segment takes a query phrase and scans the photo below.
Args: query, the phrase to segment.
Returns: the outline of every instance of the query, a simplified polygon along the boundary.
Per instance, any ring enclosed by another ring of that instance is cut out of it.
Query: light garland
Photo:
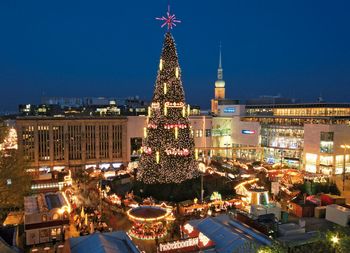
[[[186,111],[185,107],[186,106],[182,107],[182,116],[185,117],[186,117]]]
[[[180,129],[184,129],[187,128],[187,125],[183,124],[168,124],[164,125],[165,130],[166,129],[169,129],[176,128],[176,127]]]
[[[165,102],[165,106],[167,107],[180,108],[184,106],[185,104],[182,102]]]
[[[168,155],[172,155],[187,156],[189,155],[189,150],[187,149],[179,149],[173,148],[169,148],[165,150],[166,154]]]
[[[144,127],[144,138],[147,138],[147,129],[148,128]]]
[[[176,66],[175,73],[176,78],[179,78],[179,68],[177,67]]]
[[[164,95],[168,94],[167,93],[167,83],[164,83]]]
[[[155,124],[150,123],[146,126],[148,126],[148,128],[155,129],[157,128],[157,125]]]
[[[151,107],[148,107],[148,117],[151,117]]]

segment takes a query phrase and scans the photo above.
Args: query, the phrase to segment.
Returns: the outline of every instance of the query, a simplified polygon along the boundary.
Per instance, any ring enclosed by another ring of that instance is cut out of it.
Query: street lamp
[[[341,148],[344,150],[343,157],[343,193],[345,190],[345,172],[346,168],[345,163],[346,161],[345,157],[346,159],[346,152],[349,148],[350,150],[350,145],[344,144],[339,147]]]
[[[339,237],[336,235],[335,235],[331,237],[331,242],[334,244],[338,244],[339,242]]]

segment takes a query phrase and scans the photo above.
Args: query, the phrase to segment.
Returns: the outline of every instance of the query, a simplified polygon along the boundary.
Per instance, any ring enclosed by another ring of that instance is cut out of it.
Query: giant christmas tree
[[[138,179],[147,184],[164,183],[178,183],[198,176],[197,164],[195,160],[195,156],[194,141],[188,119],[190,108],[185,102],[185,98],[181,78],[181,70],[179,66],[176,48],[174,40],[169,30],[165,36],[152,103],[148,110],[148,119],[147,126],[144,130],[145,137],[142,149],[142,153],[139,166]]]

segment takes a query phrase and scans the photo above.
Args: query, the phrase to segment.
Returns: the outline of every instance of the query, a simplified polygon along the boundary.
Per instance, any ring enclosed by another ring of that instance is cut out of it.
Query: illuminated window
[[[59,214],[55,213],[53,216],[53,220],[55,220],[59,219]]]
[[[59,228],[52,228],[51,231],[51,237],[55,237],[60,235],[61,233],[61,229]]]
[[[316,164],[317,160],[317,156],[316,154],[306,153],[306,157],[305,155],[306,161],[305,170],[312,173],[316,173],[317,171]]]

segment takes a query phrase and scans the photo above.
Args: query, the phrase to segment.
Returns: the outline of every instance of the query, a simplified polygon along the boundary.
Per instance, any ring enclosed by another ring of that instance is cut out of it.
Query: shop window
[[[51,231],[51,237],[56,237],[60,235],[61,233],[61,229],[59,228],[52,228]]]
[[[333,156],[320,156],[320,164],[323,165],[333,165]]]
[[[321,141],[320,144],[320,152],[323,153],[329,153],[327,154],[333,153],[334,148],[334,144],[333,141]]]

